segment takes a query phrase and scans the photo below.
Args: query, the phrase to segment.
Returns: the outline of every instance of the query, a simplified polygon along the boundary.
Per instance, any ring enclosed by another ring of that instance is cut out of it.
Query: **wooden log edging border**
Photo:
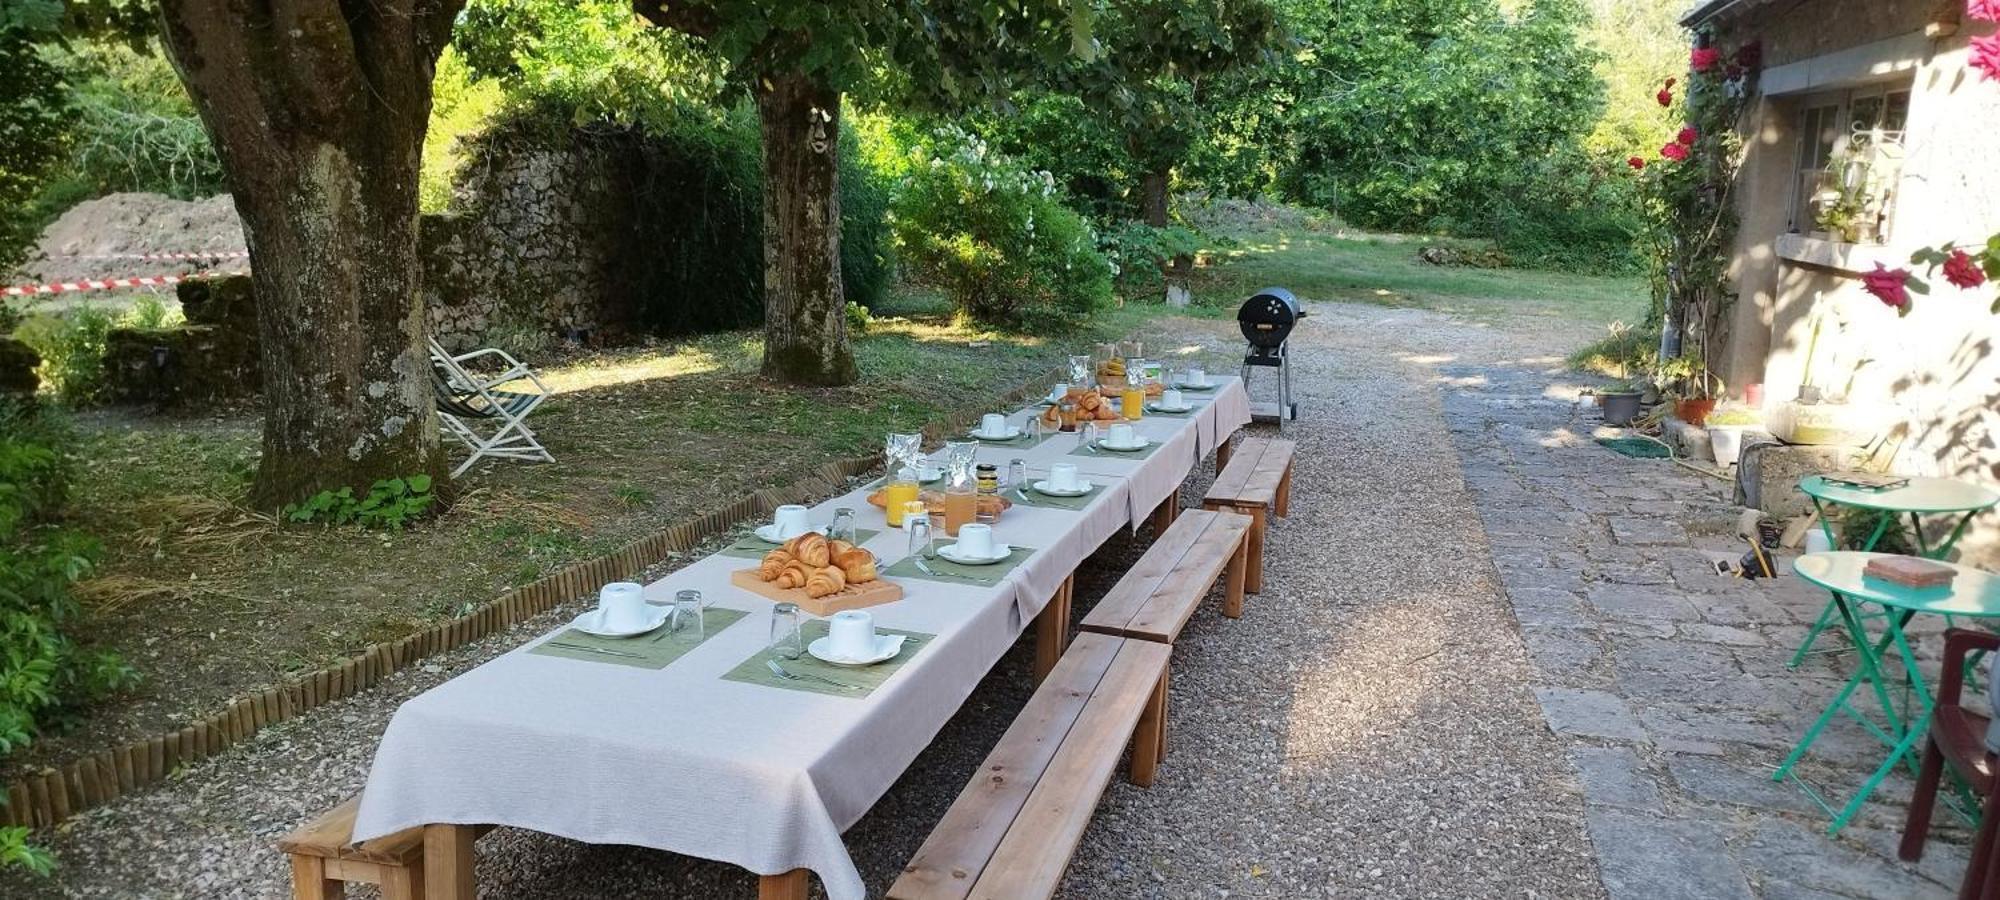
[[[685,552],[751,518],[769,515],[776,506],[840,492],[847,481],[880,465],[880,453],[825,463],[790,485],[762,489],[719,508],[638,539],[609,554],[571,566],[505,593],[476,609],[397,640],[375,644],[344,661],[252,695],[237,698],[215,713],[184,728],[84,756],[9,783],[0,813],[0,826],[44,827],[166,779],[180,767],[215,756],[267,727],[368,689],[417,662],[490,636],[568,601],[585,597],[607,582],[632,579],[671,554]],[[921,429],[928,442],[964,431],[992,406],[958,407]],[[1003,410],[1041,395],[1044,386],[1067,375],[1060,366],[999,396]]]

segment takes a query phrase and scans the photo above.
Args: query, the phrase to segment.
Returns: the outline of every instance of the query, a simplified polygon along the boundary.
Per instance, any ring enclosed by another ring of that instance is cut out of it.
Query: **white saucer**
[[[975,429],[968,432],[970,436],[978,440],[995,441],[1013,440],[1020,437],[1024,432],[1020,427],[1010,425],[1007,433],[1000,435],[990,435]]]
[[[898,655],[905,641],[905,636],[901,635],[877,634],[876,639],[876,652],[873,656],[863,659],[852,659],[833,656],[831,652],[831,637],[821,637],[811,642],[806,651],[815,658],[828,663],[843,666],[868,666],[886,661]]]
[[[1097,446],[1103,449],[1118,452],[1133,452],[1143,450],[1152,445],[1144,436],[1135,436],[1138,442],[1134,444],[1113,444],[1107,439],[1100,440]]]
[[[1052,488],[1046,480],[1034,481],[1031,486],[1039,493],[1056,497],[1078,497],[1089,493],[1094,487],[1088,480],[1079,480],[1077,488],[1072,491],[1062,491]]]
[[[1185,403],[1178,407],[1169,407],[1155,403],[1150,403],[1145,406],[1145,410],[1156,412],[1170,414],[1179,414],[1192,411],[1195,407]]]
[[[593,609],[580,615],[571,623],[571,627],[593,636],[615,638],[630,637],[650,632],[664,625],[672,614],[672,607],[649,605],[648,610],[653,615],[649,623],[635,629],[623,630],[606,628],[601,625],[602,609]]]
[[[1209,381],[1198,383],[1189,382],[1184,380],[1175,383],[1175,387],[1183,390],[1204,391],[1212,390],[1218,386],[1219,382]]]
[[[937,550],[938,555],[952,562],[965,565],[989,565],[1003,561],[1011,555],[1012,549],[1009,545],[995,542],[994,547],[997,555],[985,558],[967,557],[958,555],[956,543],[941,547]]]
[[[753,531],[756,537],[769,543],[784,544],[788,539],[778,537],[775,523],[768,523],[758,527]],[[806,533],[823,532],[823,528],[815,526],[808,529]]]

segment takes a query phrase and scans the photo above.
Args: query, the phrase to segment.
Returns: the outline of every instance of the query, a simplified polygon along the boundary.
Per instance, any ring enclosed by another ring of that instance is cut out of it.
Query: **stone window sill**
[[[1848,243],[1818,239],[1795,233],[1779,235],[1776,244],[1776,253],[1782,260],[1854,274],[1871,272],[1878,263],[1892,268],[1907,264],[1900,256],[1884,245]]]

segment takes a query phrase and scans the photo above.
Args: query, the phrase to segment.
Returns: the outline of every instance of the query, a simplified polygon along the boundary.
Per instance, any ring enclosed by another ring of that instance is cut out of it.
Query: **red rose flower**
[[[1698,130],[1692,126],[1686,126],[1681,129],[1678,134],[1676,139],[1678,143],[1684,146],[1691,147],[1695,144],[1699,136]]]
[[[1737,49],[1734,62],[1745,70],[1756,70],[1761,66],[1762,58],[1762,46],[1761,41],[1753,41],[1742,45]],[[1988,2],[2000,2],[2000,0],[1988,0]]]
[[[1705,73],[1712,70],[1720,63],[1722,56],[1721,51],[1712,47],[1701,47],[1693,50],[1690,56],[1690,65],[1693,71]]]
[[[1906,285],[1910,275],[1908,270],[1899,268],[1894,270],[1888,269],[1881,263],[1877,263],[1873,271],[1862,275],[1865,290],[1885,304],[1893,308],[1902,309],[1910,305],[1910,298]]]
[[[1962,289],[1977,288],[1986,281],[1985,273],[1973,258],[1962,250],[1953,250],[1943,265],[1943,277],[1953,285]]]
[[[1973,38],[1970,43],[1970,66],[1981,71],[1985,79],[2000,80],[2000,33],[1984,37]]]
[[[1689,151],[1685,145],[1676,142],[1667,144],[1661,149],[1661,156],[1667,159],[1675,161],[1685,161],[1689,156]]]
[[[1670,107],[1673,101],[1673,95],[1670,90],[1663,89],[1656,94],[1656,99],[1661,107]]]
[[[1637,156],[1632,156],[1627,161],[1628,165],[1635,170],[1641,170],[1645,168],[1646,162],[1644,158]]]
[[[1989,21],[2000,21],[2000,0],[1968,0],[1966,11],[1967,15],[1974,19]]]
[[[1724,68],[1724,78],[1731,81],[1739,80],[1747,74],[1747,70],[1742,66],[1735,64],[1731,64]]]

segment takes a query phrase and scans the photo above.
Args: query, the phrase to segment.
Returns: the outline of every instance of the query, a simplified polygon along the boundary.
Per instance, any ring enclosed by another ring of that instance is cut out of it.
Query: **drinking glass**
[[[833,519],[827,531],[828,540],[841,540],[852,544],[857,542],[855,510],[851,508],[843,507],[835,509]]]
[[[1020,458],[1016,458],[1009,461],[1007,480],[1007,487],[1015,489],[1022,489],[1027,485],[1028,475],[1026,461]]]
[[[676,592],[670,620],[670,629],[676,633],[691,629],[694,639],[698,642],[705,639],[704,609],[705,605],[701,592],[692,588]]]
[[[1078,447],[1091,447],[1096,445],[1099,438],[1098,427],[1095,422],[1080,422],[1077,427]]]
[[[802,633],[799,607],[795,603],[780,602],[773,605],[770,623],[770,647],[777,656],[787,660],[798,660],[804,654],[804,638]]]
[[[909,503],[903,515],[904,528],[908,537],[907,552],[909,556],[920,558],[929,556],[931,552],[932,536],[931,518],[927,507],[921,501]]]
[[[1028,442],[1031,446],[1040,443],[1044,433],[1044,428],[1041,416],[1036,414],[1028,417],[1024,429]]]

